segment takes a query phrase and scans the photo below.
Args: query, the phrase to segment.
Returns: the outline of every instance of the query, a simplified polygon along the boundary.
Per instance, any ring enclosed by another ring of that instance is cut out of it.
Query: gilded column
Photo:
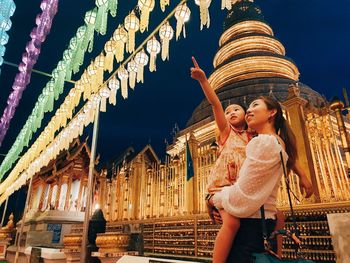
[[[142,177],[142,160],[140,155],[138,155],[135,159],[133,164],[134,166],[133,186],[133,197],[134,202],[133,207],[133,216],[131,216],[135,219],[141,219],[140,206],[140,202],[141,194],[140,196],[141,190],[141,182],[140,178]]]
[[[147,178],[146,195],[146,218],[150,218],[151,216],[151,183],[153,170],[151,166],[150,165],[147,169]]]
[[[297,139],[296,143],[298,154],[298,160],[297,160],[303,171],[305,171],[306,175],[311,181],[314,187],[314,194],[316,202],[320,202],[319,190],[317,186],[316,174],[314,168],[309,140],[307,135],[305,123],[305,118],[304,114],[303,107],[307,102],[306,100],[300,97],[299,88],[295,85],[290,85],[288,90],[288,94],[287,99],[283,103],[287,110],[290,122],[291,127]]]
[[[165,198],[165,182],[164,178],[165,172],[165,166],[166,165],[162,164],[160,166],[160,215],[158,216],[162,217],[164,216],[164,212]]]
[[[344,108],[344,104],[336,97],[331,101],[330,108],[330,109],[334,111],[335,113],[339,131],[340,135],[340,137],[344,152],[348,171],[349,174],[350,166],[350,151],[348,138],[347,133],[342,114],[342,109]]]
[[[98,201],[101,208],[103,210],[104,206],[105,208],[106,200],[106,178],[107,172],[108,171],[104,170],[100,173],[99,181],[100,181],[99,198],[99,200]]]

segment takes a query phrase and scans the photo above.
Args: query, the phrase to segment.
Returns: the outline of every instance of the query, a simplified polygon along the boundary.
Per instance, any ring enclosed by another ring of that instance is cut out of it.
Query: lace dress
[[[208,181],[207,189],[208,193],[214,193],[220,191],[222,187],[232,185],[237,179],[238,173],[246,157],[245,150],[247,144],[250,138],[250,133],[243,131],[238,131],[232,127],[226,141],[220,146],[219,152],[219,156],[214,165],[211,171]]]

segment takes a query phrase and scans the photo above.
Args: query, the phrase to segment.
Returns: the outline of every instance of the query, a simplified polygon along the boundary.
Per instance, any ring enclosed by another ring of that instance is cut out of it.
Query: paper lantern
[[[176,7],[175,16],[176,20],[177,18],[176,33],[176,39],[177,41],[179,37],[182,31],[183,31],[183,36],[186,37],[185,26],[185,22],[187,22],[189,20],[191,12],[189,8],[187,7],[186,3]]]
[[[199,6],[200,8],[200,29],[202,30],[204,25],[208,26],[207,27],[207,29],[210,25],[210,20],[209,9],[211,2],[211,0],[195,0],[195,4]],[[225,1],[227,0],[223,0]]]
[[[135,14],[133,10],[125,19],[124,22],[124,26],[125,28],[128,32],[128,41],[127,50],[130,54],[131,53],[134,51],[135,47],[135,34],[139,29],[139,20]]]
[[[100,111],[102,112],[106,112],[106,103],[107,99],[110,95],[110,91],[105,85],[100,91],[99,93],[101,97],[101,106]]]
[[[121,62],[124,58],[124,48],[128,38],[128,33],[120,24],[116,30],[115,30],[113,35],[113,39],[115,42],[115,55],[117,62]]]
[[[82,49],[84,50],[88,49],[89,52],[91,52],[93,48],[94,31],[97,14],[97,8],[94,8],[93,10],[86,12],[84,20],[86,25],[86,29],[82,43]]]
[[[127,70],[129,73],[129,82],[130,88],[134,89],[136,80],[136,76],[138,69],[136,62],[134,60],[130,60],[132,61],[128,62],[127,66]]]
[[[144,81],[143,73],[144,71],[144,66],[146,66],[148,62],[149,59],[148,56],[143,49],[141,51],[136,54],[134,59],[136,63],[138,68],[137,75],[137,82],[139,82],[143,83]]]
[[[147,42],[147,51],[149,52],[150,56],[150,64],[149,68],[150,72],[156,71],[156,57],[157,55],[160,51],[160,45],[159,40],[158,42],[154,36],[152,39]]]
[[[3,46],[7,44],[9,39],[9,37],[7,33],[1,30],[0,31],[0,45],[4,45]]]
[[[146,29],[148,30],[149,19],[149,15],[150,13],[154,8],[155,4],[155,0],[138,0],[138,6],[141,13],[140,20],[140,32],[143,33]]]
[[[91,94],[91,87],[89,75],[86,69],[82,75],[81,79],[81,83],[83,86],[84,93],[83,95],[83,99],[85,100],[90,98]],[[90,68],[91,73],[93,73],[92,69]]]
[[[116,48],[116,42],[112,40],[108,40],[110,41],[107,41],[104,47],[105,52],[106,52],[105,61],[105,65],[106,71],[107,69],[110,74],[113,70],[113,61],[114,55]]]
[[[165,11],[165,7],[170,4],[170,0],[160,0],[160,6],[162,11],[164,12]]]
[[[128,77],[128,72],[124,67],[120,67],[118,71],[118,78],[120,79],[121,83],[121,94],[124,99],[128,98],[128,91],[127,87]]]
[[[108,9],[108,0],[96,0],[95,3],[98,8],[96,16],[95,30],[101,34],[101,35],[105,35],[107,27]]]
[[[162,44],[162,51],[161,56],[163,61],[165,61],[167,58],[169,61],[169,43],[172,38],[173,38],[174,32],[174,31],[170,25],[168,21],[167,23],[160,27],[159,34]]]
[[[119,88],[119,82],[114,75],[113,78],[109,81],[108,86],[111,91],[110,97],[109,98],[109,102],[114,105],[116,105],[116,97],[117,91]]]

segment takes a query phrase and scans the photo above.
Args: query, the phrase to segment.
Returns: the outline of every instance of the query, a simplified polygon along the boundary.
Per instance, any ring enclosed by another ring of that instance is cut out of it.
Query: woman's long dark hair
[[[279,102],[273,98],[265,96],[261,96],[257,99],[262,99],[265,103],[268,109],[271,110],[276,109],[277,111],[274,117],[274,125],[276,132],[281,138],[284,141],[287,153],[289,158],[288,157],[287,166],[288,170],[291,170],[294,166],[297,158],[296,139],[295,135],[286,119],[284,118],[281,106]]]

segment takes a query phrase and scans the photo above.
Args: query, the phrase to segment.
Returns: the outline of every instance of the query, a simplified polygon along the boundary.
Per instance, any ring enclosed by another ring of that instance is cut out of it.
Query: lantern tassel
[[[170,4],[170,1],[168,0],[160,0],[160,6],[163,13],[165,11],[165,7]]]
[[[127,49],[129,53],[132,53],[135,49],[135,31],[133,30],[129,30],[128,33],[128,45]]]
[[[184,21],[180,19],[177,19],[176,30],[176,39],[177,41],[182,31],[182,27],[184,26]]]
[[[150,10],[149,8],[144,6],[141,11],[140,24],[140,32],[142,33],[146,30],[148,31],[149,20]]]
[[[167,60],[165,59],[169,60],[169,39],[167,38],[163,38],[162,41],[162,51],[161,56],[163,61]]]
[[[128,97],[128,91],[127,86],[128,78],[122,78],[121,81],[121,94],[124,99],[127,99]]]
[[[115,55],[117,62],[119,62],[123,61],[124,57],[124,51],[125,43],[122,41],[116,41],[116,45],[115,43],[116,48],[115,51]]]
[[[144,83],[144,75],[143,77],[144,73],[143,75],[144,71],[144,66],[142,64],[138,64],[137,77],[137,82],[140,83],[138,82]]]
[[[113,62],[114,56],[113,52],[106,52],[105,61],[105,70],[109,70],[108,71],[110,74],[113,70]]]
[[[100,111],[102,112],[106,112],[106,102],[107,98],[106,97],[102,97],[101,100],[101,104]]]
[[[156,71],[156,53],[152,52],[151,51],[150,61],[150,65],[149,69],[151,73],[152,72]]]
[[[112,89],[110,93],[109,99],[109,103],[113,105],[116,105],[116,99],[117,91],[116,89]]]
[[[134,89],[136,80],[136,72],[130,72],[129,75],[129,82],[130,88]]]

